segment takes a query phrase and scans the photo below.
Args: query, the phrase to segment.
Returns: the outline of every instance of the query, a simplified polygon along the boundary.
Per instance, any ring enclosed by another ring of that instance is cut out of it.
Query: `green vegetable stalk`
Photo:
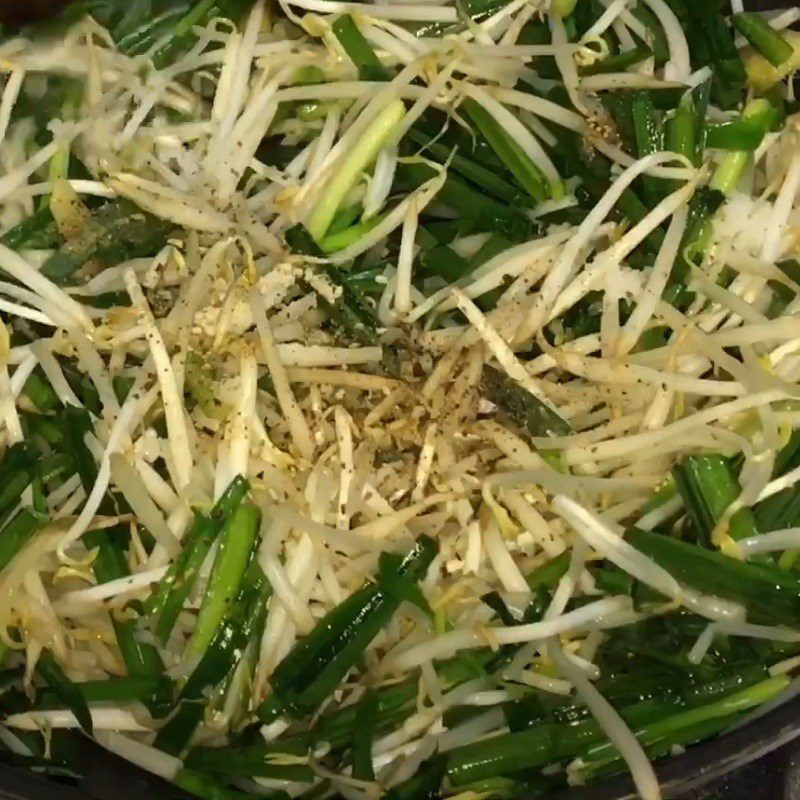
[[[306,638],[297,643],[275,669],[269,679],[274,693],[258,710],[259,718],[268,723],[283,713],[297,717],[313,712],[330,695],[361,656],[364,650],[391,618],[403,599],[409,598],[403,588],[422,577],[436,554],[436,544],[427,536],[420,536],[412,550],[402,559],[386,552],[381,556],[383,579],[376,584],[368,583],[341,603],[324,617]]]
[[[402,101],[396,100],[387,104],[377,115],[363,134],[361,138],[343,158],[337,169],[326,183],[314,207],[306,220],[306,227],[313,238],[319,240],[325,235],[340,205],[362,171],[372,164],[381,149],[393,136],[394,130],[405,114],[405,106]]]

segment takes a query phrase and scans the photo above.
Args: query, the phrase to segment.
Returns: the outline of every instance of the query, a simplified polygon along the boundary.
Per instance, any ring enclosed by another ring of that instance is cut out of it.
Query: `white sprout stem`
[[[488,93],[502,103],[529,111],[537,116],[580,134],[585,128],[586,124],[580,115],[542,97],[502,87],[486,87]]]
[[[700,663],[704,658],[716,635],[735,636],[791,643],[800,642],[800,631],[778,626],[769,626],[752,624],[744,622],[718,621],[709,624],[699,636],[689,653],[688,658],[691,663]]]
[[[348,507],[351,487],[354,475],[353,456],[353,439],[351,425],[352,421],[350,416],[342,406],[337,404],[334,409],[334,418],[336,437],[339,456],[339,494],[336,525],[341,529],[347,529],[349,525]]]
[[[88,589],[75,590],[65,593],[58,598],[57,603],[58,608],[71,607],[85,605],[131,593],[159,582],[169,567],[163,566],[143,572],[110,581]]]
[[[257,327],[266,363],[271,375],[280,407],[287,420],[294,444],[301,456],[306,459],[311,459],[314,449],[312,436],[307,422],[295,399],[278,345],[276,345],[270,324],[267,318],[263,297],[255,290],[251,298],[253,317]]]
[[[26,71],[16,68],[11,70],[4,89],[0,103],[0,143],[5,139],[12,112],[22,86]]]
[[[71,561],[66,555],[66,549],[84,534],[100,506],[110,481],[110,456],[117,452],[132,427],[156,399],[156,389],[151,389],[146,395],[140,396],[132,390],[122,407],[110,432],[107,445],[102,455],[95,483],[80,514],[59,543],[59,557],[66,562]]]
[[[19,416],[15,404],[15,395],[12,387],[7,364],[0,365],[0,406],[2,409],[2,420],[4,424],[7,439],[10,444],[14,444],[23,441],[24,437]]]
[[[137,740],[112,731],[102,730],[96,730],[93,737],[101,746],[146,770],[167,780],[172,780],[182,768],[183,764],[181,760],[155,748],[149,746]]]
[[[222,234],[227,232],[231,226],[230,220],[226,215],[211,208],[203,208],[197,203],[197,199],[190,196],[183,196],[175,192],[164,192],[163,187],[127,173],[121,173],[106,178],[107,185],[118,195],[126,197],[158,217],[168,220],[180,226],[199,231]]]
[[[510,377],[550,408],[557,411],[550,400],[543,393],[539,385],[528,372],[496,330],[489,324],[480,309],[461,290],[453,288],[452,293],[453,297],[459,308],[476,330]]]
[[[579,253],[589,242],[595,230],[611,210],[627,187],[639,176],[652,167],[674,160],[676,156],[670,153],[663,152],[650,155],[639,160],[626,169],[614,182],[580,225],[574,235],[563,249],[558,261],[553,265],[544,282],[527,318],[520,327],[516,336],[516,342],[522,342],[529,338],[531,334],[539,329],[544,321],[546,314],[561,290],[570,272]]]
[[[630,0],[613,0],[605,9],[601,15],[590,27],[582,37],[582,41],[587,42],[592,40],[600,36],[611,26],[614,21],[626,8],[630,4]]]
[[[616,356],[622,356],[628,353],[640,338],[652,317],[668,280],[685,229],[688,216],[688,208],[682,208],[675,213],[665,235],[643,291],[637,298],[637,305],[622,329],[616,347]]]
[[[532,623],[510,627],[491,627],[491,639],[499,644],[509,644],[539,641],[570,631],[583,630],[587,625],[593,627],[603,627],[603,620],[617,612],[630,610],[630,597],[622,596],[610,596],[593,602],[545,622]],[[462,650],[476,647],[484,643],[479,633],[469,630],[457,630],[442,635],[428,642],[413,646],[397,656],[387,659],[386,668],[396,672],[400,672],[414,668],[425,660],[451,657]]]
[[[118,453],[114,453],[110,457],[111,478],[130,506],[136,516],[153,536],[159,544],[173,558],[180,550],[180,545],[177,539],[168,526],[163,516],[151,497],[144,483],[135,468],[126,457]]]
[[[398,155],[396,147],[384,147],[377,155],[375,167],[364,198],[362,219],[367,220],[377,215],[384,205],[390,193],[396,168]]]
[[[553,44],[559,47],[554,59],[562,77],[570,100],[575,108],[584,116],[589,116],[589,110],[581,89],[581,85],[563,21],[558,15],[549,14],[547,18],[551,33]]]
[[[784,181],[778,194],[770,220],[770,224],[765,235],[761,252],[761,258],[767,262],[774,262],[779,256],[780,238],[800,186],[800,154],[795,154],[792,159]]]
[[[787,550],[800,549],[800,528],[790,528],[773,531],[737,541],[737,545],[745,556],[749,556],[764,553]]]
[[[86,330],[92,330],[93,326],[89,318],[80,304],[29,264],[24,258],[4,245],[0,244],[0,267],[19,282],[48,303],[61,310],[71,321]]]
[[[411,194],[407,196],[382,218],[380,222],[359,240],[352,245],[341,250],[328,258],[330,262],[336,264],[344,264],[359,255],[368,251],[404,222],[409,207],[414,206],[420,212],[431,202],[446,180],[446,172],[442,170],[418,188]],[[385,322],[379,312],[379,317]]]
[[[313,146],[313,152],[305,169],[306,177],[318,175],[325,160],[331,152],[341,121],[341,111],[338,107],[331,110],[327,115],[321,132]],[[380,161],[381,155],[379,153],[376,163],[376,171]],[[287,168],[286,172],[290,175],[292,171]],[[389,191],[390,187],[386,191],[386,197]]]
[[[588,92],[598,92],[625,89],[657,89],[680,88],[684,86],[683,82],[668,81],[652,76],[638,73],[621,72],[600,74],[584,77],[581,81],[582,88]]]
[[[38,731],[44,728],[61,729],[68,729],[81,727],[71,711],[66,710],[34,711],[10,715],[4,720],[4,724],[11,728],[28,731]],[[97,732],[104,731],[126,731],[140,733],[145,733],[151,730],[139,722],[133,712],[122,708],[95,708],[90,710],[93,726]]]
[[[366,15],[380,19],[411,21],[453,23],[458,21],[456,9],[443,6],[431,6],[426,3],[416,4],[389,3],[364,5],[336,0],[290,0],[291,4],[305,10],[328,14],[350,13],[355,8],[364,8]]]
[[[257,363],[251,347],[245,346],[242,350],[240,361],[240,376],[239,399],[230,428],[230,436],[228,446],[228,473],[224,486],[215,488],[215,496],[219,497],[224,490],[235,477],[248,475],[251,443],[251,421],[256,414],[257,376]]]
[[[403,222],[400,247],[397,266],[395,295],[394,300],[395,311],[401,315],[407,314],[412,308],[411,291],[412,269],[415,252],[415,239],[418,223],[418,212],[414,202],[408,204]]]
[[[691,64],[688,44],[680,24],[674,12],[664,0],[643,0],[656,16],[664,31],[670,52],[670,59],[665,68],[665,77],[684,82],[689,76],[691,71]]]
[[[133,270],[128,270],[125,274],[125,284],[132,301],[137,308],[147,332],[146,336],[161,392],[167,426],[169,446],[176,475],[176,489],[182,489],[189,483],[193,465],[183,404],[177,387],[175,373],[162,336],[155,321]]]

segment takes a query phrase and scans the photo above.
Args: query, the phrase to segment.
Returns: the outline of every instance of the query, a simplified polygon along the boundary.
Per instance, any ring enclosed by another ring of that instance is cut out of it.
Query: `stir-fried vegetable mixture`
[[[645,800],[660,797],[651,761],[723,731],[784,693],[800,663],[800,258],[800,125],[791,80],[800,63],[799,12],[719,14],[716,0],[278,0],[81,0],[39,29],[4,30],[0,46],[0,315],[0,763],[69,775],[71,738],[83,735],[200,797],[413,800],[535,797],[627,769]]]

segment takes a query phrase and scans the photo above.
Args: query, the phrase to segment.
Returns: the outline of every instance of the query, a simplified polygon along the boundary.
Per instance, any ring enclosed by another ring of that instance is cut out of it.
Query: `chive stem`
[[[227,522],[221,536],[219,547],[212,569],[207,590],[200,609],[193,634],[187,646],[186,653],[187,659],[195,659],[204,653],[237,594],[240,584],[254,551],[261,518],[260,512],[252,503],[239,506]]]
[[[396,128],[405,114],[405,105],[400,99],[389,103],[372,121],[360,139],[344,157],[340,165],[323,189],[306,222],[306,227],[313,238],[318,241],[323,238],[343,200],[354,184],[360,173],[372,164],[381,149],[393,136]]]
[[[793,54],[793,48],[777,31],[773,29],[760,14],[751,12],[740,12],[732,15],[731,20],[733,25],[748,41],[758,51],[774,66],[778,67],[787,61]]]
[[[737,150],[726,154],[716,169],[709,183],[710,187],[727,195],[733,191],[739,182],[750,159],[748,151]],[[742,113],[742,120],[751,119],[765,113],[765,104],[769,107],[769,102],[761,98],[749,102]]]

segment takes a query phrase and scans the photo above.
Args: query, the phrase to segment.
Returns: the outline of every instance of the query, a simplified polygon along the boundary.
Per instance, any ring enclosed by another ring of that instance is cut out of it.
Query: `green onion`
[[[96,703],[123,703],[135,701],[145,701],[160,689],[159,681],[150,678],[136,677],[118,677],[109,679],[80,682],[73,685],[79,691],[87,704]],[[54,689],[40,691],[36,696],[35,708],[44,710],[61,708],[65,703],[59,694]]]
[[[678,540],[671,536],[648,532],[633,528],[627,531],[626,540],[669,572],[679,581],[707,594],[714,595],[740,603],[748,609],[748,618],[773,624],[779,623],[796,626],[800,620],[800,578],[781,569],[766,564],[741,561],[714,550]]]
[[[471,272],[471,268],[469,263],[448,245],[440,245],[424,251],[420,256],[420,264],[427,272],[437,275],[442,278],[448,283],[454,283]]]
[[[263,741],[245,745],[230,745],[224,748],[214,747],[195,747],[189,752],[184,760],[185,766],[190,769],[227,777],[259,777],[312,783],[314,774],[306,764],[284,764],[279,761],[284,756],[302,757],[307,755],[310,742],[303,737],[284,741],[278,740],[269,744]]]
[[[36,369],[31,374],[25,384],[23,392],[39,411],[43,413],[48,413],[61,404],[58,397],[44,376],[40,369]]]
[[[377,722],[381,729],[397,724],[411,712],[418,690],[416,681],[407,681],[402,683],[382,688],[376,692],[376,714]],[[315,741],[329,743],[334,749],[351,744],[360,704],[351,704],[325,713],[315,725],[313,732]]]
[[[637,154],[639,158],[658,152],[662,149],[663,136],[659,117],[654,106],[652,94],[647,91],[636,91],[631,98],[631,117]],[[661,191],[658,179],[643,175],[642,184],[646,196],[653,205],[658,201]]]
[[[312,712],[331,694],[381,629],[390,621],[401,601],[400,596],[394,591],[386,589],[382,583],[376,584],[368,583],[337,606],[323,618],[305,639],[299,641],[273,671],[270,680],[274,693],[258,710],[259,717],[267,723],[284,712],[296,717]],[[418,580],[424,573],[436,554],[436,546],[430,538],[421,535],[412,549],[393,570],[398,578],[406,576],[411,580]]]
[[[569,550],[565,551],[547,561],[532,572],[526,577],[526,581],[533,592],[540,587],[548,587],[553,588],[568,570],[571,558],[571,554]]]
[[[195,27],[203,27],[215,17],[229,18],[236,22],[240,18],[247,8],[246,0],[201,0],[193,4],[179,3],[166,26],[160,26],[154,30],[146,27],[147,33],[137,43],[137,52],[143,52],[150,49],[154,44],[158,45],[151,55],[153,62],[158,69],[171,63],[182,53],[189,49],[196,39],[194,31]]]
[[[492,197],[482,193],[470,184],[452,175],[448,174],[444,184],[436,196],[437,201],[448,207],[474,225],[475,230],[496,231],[515,242],[526,241],[530,236],[534,227],[528,218],[517,209],[499,202]],[[411,188],[416,188],[436,175],[435,169],[426,164],[405,162],[397,165],[397,177],[399,182]]]
[[[457,173],[500,201],[510,205],[523,205],[530,202],[524,194],[495,171],[476,160],[462,155],[458,146],[452,149],[437,140],[432,136],[416,127],[412,127],[407,134],[407,138],[422,148],[421,152],[424,156],[433,158],[439,163],[448,165],[449,171]]]
[[[187,792],[204,800],[253,800],[266,797],[270,800],[288,800],[289,796],[285,792],[277,791],[264,795],[260,793],[257,795],[228,788],[224,783],[201,771],[196,771],[185,768],[179,771],[171,781],[177,786]]]
[[[348,14],[343,14],[336,19],[331,26],[334,33],[347,54],[358,69],[360,81],[388,81],[391,76],[388,69],[381,63],[374,51],[356,25],[352,17]]]
[[[0,569],[4,569],[18,552],[23,548],[42,525],[42,521],[39,514],[29,509],[22,509],[0,532]]]
[[[379,323],[374,309],[364,297],[359,289],[348,281],[348,273],[332,264],[324,264],[320,267],[334,284],[342,290],[335,303],[330,303],[325,297],[319,296],[320,305],[348,336],[364,344],[375,344],[378,339],[377,334]],[[293,252],[318,258],[324,258],[325,254],[306,228],[299,223],[284,233],[286,244]]]
[[[395,100],[386,105],[372,121],[360,139],[344,157],[337,170],[324,186],[320,195],[306,222],[306,227],[313,238],[319,240],[325,235],[342,201],[352,187],[360,173],[373,163],[379,152],[392,137],[395,129],[405,114],[405,106],[401,100]]]
[[[57,246],[62,240],[59,234],[49,206],[38,207],[34,213],[4,233],[0,239],[0,243],[14,250],[35,249],[51,249]]]
[[[665,122],[665,143],[666,149],[684,156],[694,163],[697,145],[694,108],[691,94],[685,95],[677,109]]]
[[[378,703],[376,691],[368,689],[359,702],[353,730],[352,757],[352,776],[358,780],[374,780],[374,774],[372,760],[372,740],[378,721]]]
[[[192,659],[202,655],[210,643],[238,591],[243,576],[254,553],[261,519],[260,511],[253,504],[241,504],[226,522],[221,535],[219,547],[212,569],[207,590],[202,602],[193,633],[186,649],[186,659]]]
[[[685,507],[702,542],[711,545],[711,534],[729,506],[735,501],[741,491],[727,458],[716,454],[688,456],[673,468],[673,477],[684,502]],[[758,533],[752,511],[746,507],[737,511],[728,521],[727,532],[733,539],[741,539]]]
[[[715,105],[723,109],[734,108],[740,101],[747,77],[730,27],[724,15],[720,13],[717,0],[670,0],[670,6],[677,16],[686,37],[691,58],[691,65],[694,71],[708,65],[712,70],[712,99]]]
[[[703,738],[729,725],[732,718],[743,711],[756,707],[768,701],[787,686],[789,679],[785,676],[775,676],[709,704],[685,711],[648,723],[634,733],[644,747],[650,749],[658,746],[658,753],[666,753],[672,746],[687,744],[695,740],[697,727],[702,726]],[[580,770],[584,776],[594,773],[610,765],[620,763],[621,758],[613,745],[605,743],[590,750],[582,759]],[[683,738],[688,733],[688,742]]]
[[[743,150],[737,150],[728,153],[717,167],[709,183],[710,188],[728,194],[733,191],[741,178],[749,159],[748,151]],[[749,101],[742,114],[742,120],[754,119],[765,121],[772,106],[764,98]]]
[[[620,758],[614,746],[607,742],[601,727],[593,720],[581,714],[576,718],[564,713],[564,722],[539,722],[524,730],[493,737],[489,748],[481,741],[459,747],[447,754],[447,774],[450,781],[457,786],[502,775],[519,774],[535,770],[546,764],[579,756],[597,768]],[[678,695],[657,700],[645,700],[620,709],[621,714],[645,746],[678,739],[684,731],[712,719],[720,721],[715,730],[723,728],[732,715],[758,705],[774,696],[789,683],[785,675],[765,680],[729,695],[728,682],[707,685],[706,690],[691,698]],[[712,702],[699,705],[703,697],[713,698]]]
[[[388,790],[384,795],[384,800],[430,800],[438,796],[439,790],[447,771],[447,760],[445,756],[437,756],[423,763],[412,778]]]
[[[241,582],[241,588],[230,606],[224,608],[225,618],[216,630],[213,637],[204,649],[202,657],[182,688],[178,699],[179,703],[178,711],[157,734],[155,744],[159,749],[178,756],[187,746],[205,711],[207,694],[239,665],[250,642],[260,638],[266,614],[266,602],[272,589],[257,562],[252,562]],[[236,513],[244,516],[249,506],[244,504]]]
[[[577,6],[577,0],[553,0],[550,5],[550,11],[561,17],[569,16]]]
[[[513,244],[508,239],[501,234],[492,232],[480,248],[469,260],[470,271],[474,270],[481,266],[492,258],[510,248]]]
[[[168,710],[168,696],[170,692],[170,682],[165,678],[163,662],[154,645],[141,641],[138,629],[139,615],[131,616],[138,608],[138,604],[132,604],[119,615],[112,612],[112,621],[120,653],[131,677],[152,681],[155,687],[153,693],[143,701],[155,717],[164,716]],[[120,525],[110,529],[90,532],[82,537],[88,548],[96,548],[93,570],[99,584],[122,578],[130,574],[124,546],[128,533],[127,525]]]
[[[167,573],[146,606],[146,611],[156,619],[155,632],[162,644],[166,644],[180,612],[193,586],[199,570],[212,544],[222,529],[223,525],[239,506],[249,490],[249,483],[241,476],[237,476],[225,490],[208,517],[197,515],[192,526],[184,538],[182,551],[170,566]]]
[[[462,105],[469,118],[489,143],[496,154],[522,188],[537,202],[543,202],[551,193],[546,179],[539,168],[531,160],[511,137],[480,104],[471,98],[466,98]]]
[[[43,651],[36,664],[36,671],[41,678],[60,698],[72,712],[84,732],[89,736],[93,736],[93,726],[91,714],[84,698],[78,686],[69,679],[58,664],[50,651]]]
[[[507,413],[513,421],[525,430],[531,437],[556,436],[565,436],[571,432],[568,423],[536,397],[521,387],[503,372],[489,365],[484,366],[483,391],[488,399]]]
[[[765,135],[772,127],[777,117],[777,110],[766,100],[762,98],[750,103],[746,114],[737,120],[707,126],[706,146],[728,150],[753,151],[760,145]]]
[[[93,259],[104,265],[112,265],[135,258],[153,256],[163,247],[175,226],[146,212],[129,201],[121,200],[106,203],[95,211],[80,234],[64,244],[46,260],[40,271],[54,282],[66,282],[80,268]]]
[[[176,28],[176,24],[188,11],[191,7],[191,3],[185,0],[159,15],[150,16],[145,13],[136,21],[129,17],[125,23],[121,20],[115,25],[112,20],[102,17],[102,9],[92,10],[97,17],[98,21],[112,29],[118,46],[121,51],[130,55],[140,54],[151,48],[162,36],[171,35]]]
[[[654,510],[662,506],[679,493],[674,478],[671,474],[663,482],[656,490],[651,498],[643,505],[639,511],[639,516],[642,517]]]
[[[689,204],[689,213],[686,228],[683,236],[679,255],[673,268],[671,289],[676,291],[688,281],[689,274],[693,266],[701,263],[713,231],[713,216],[724,201],[724,194],[717,188],[704,187],[696,191]],[[672,303],[676,302],[675,298],[669,298],[669,294],[665,293]]]
[[[329,233],[319,241],[319,247],[326,254],[331,254],[357,243],[361,239],[374,228],[381,223],[383,219],[383,215],[379,215],[334,233]]]
[[[775,30],[769,24],[760,14],[749,12],[740,12],[732,15],[731,20],[735,28],[747,39],[750,44],[774,66],[778,67],[792,57],[794,51],[791,45]]]
[[[580,69],[580,74],[586,76],[624,71],[630,67],[640,63],[648,58],[652,56],[652,50],[647,46],[641,44],[618,54],[608,56]]]

